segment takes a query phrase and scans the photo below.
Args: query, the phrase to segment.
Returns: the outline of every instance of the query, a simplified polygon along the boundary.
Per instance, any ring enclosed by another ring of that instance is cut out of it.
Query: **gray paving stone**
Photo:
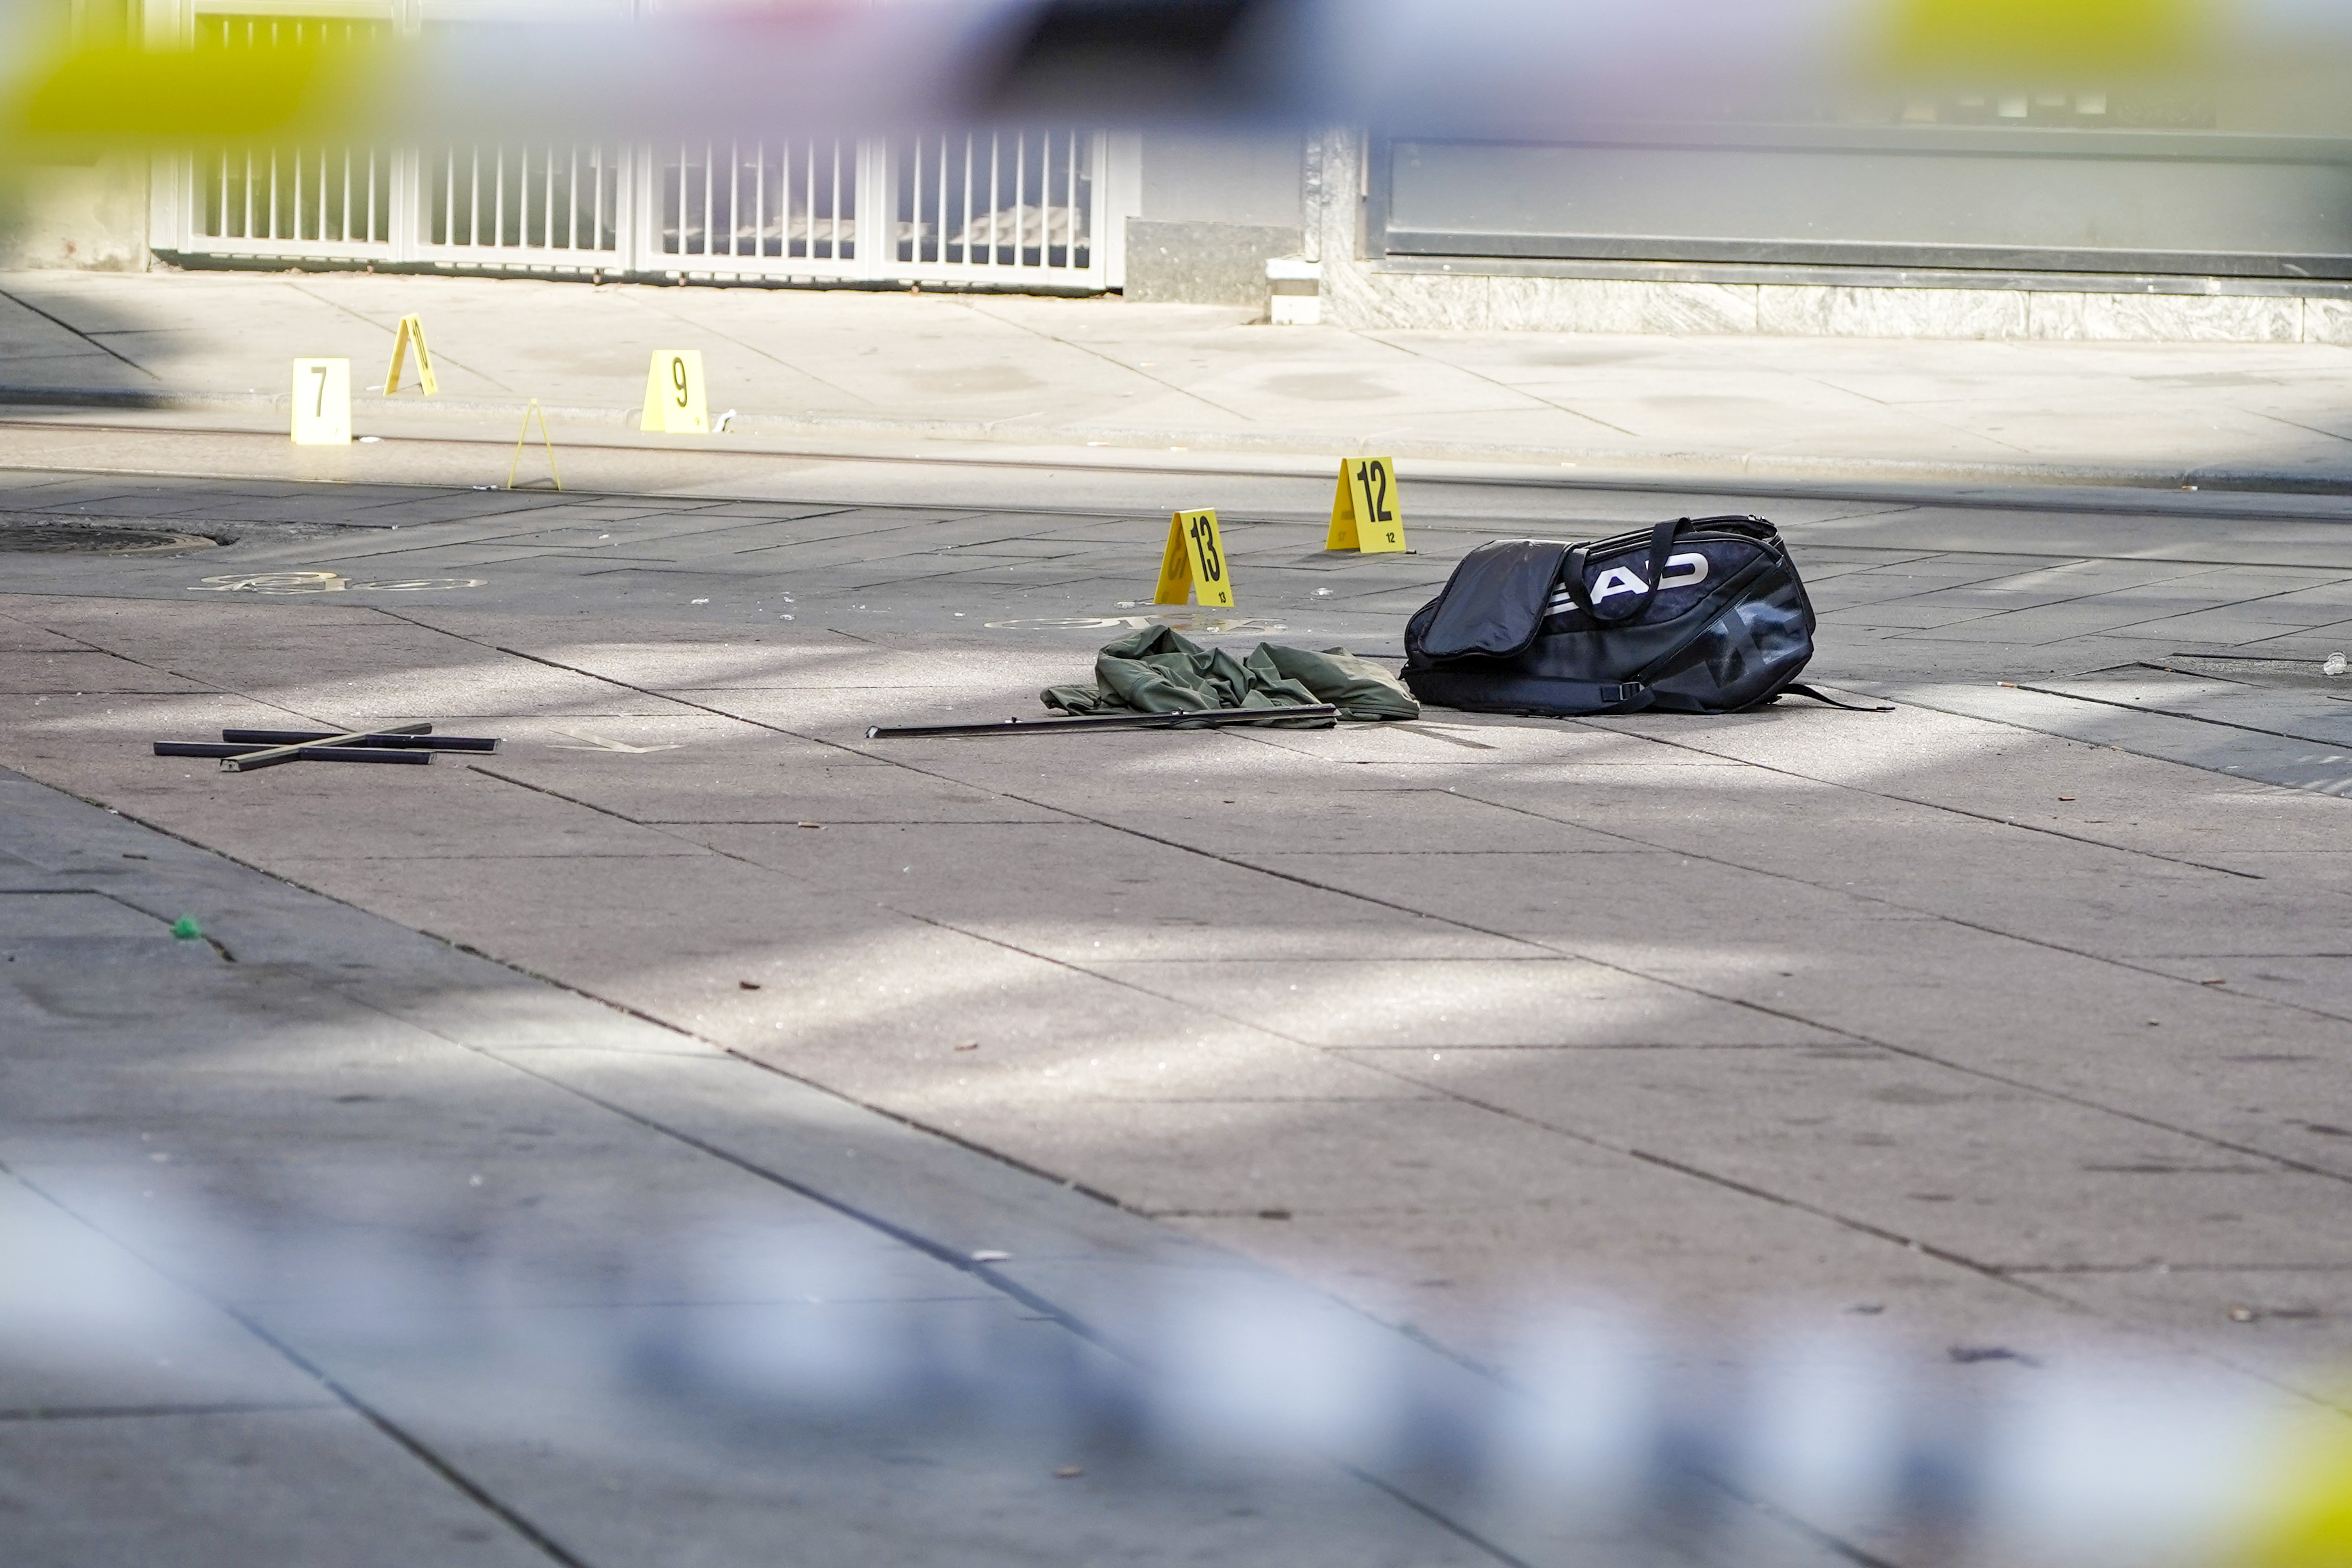
[[[10,1556],[28,1568],[121,1568],[160,1561],[227,1564],[261,1561],[332,1561],[373,1568],[429,1561],[457,1564],[540,1565],[545,1553],[352,1412],[294,1411],[0,1423],[0,1495],[10,1518]]]

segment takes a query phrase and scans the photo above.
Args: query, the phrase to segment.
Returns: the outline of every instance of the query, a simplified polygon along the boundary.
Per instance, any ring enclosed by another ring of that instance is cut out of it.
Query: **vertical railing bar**
[[[926,207],[927,138],[919,134],[908,139],[907,208],[908,230],[906,241],[906,261],[910,264],[920,264],[925,260]]]
[[[701,254],[707,258],[713,254],[712,238],[714,221],[712,207],[715,192],[715,179],[713,168],[713,153],[709,143],[706,143],[704,160],[704,205],[702,211],[702,232],[703,243]]]
[[[278,150],[274,146],[270,151],[269,239],[279,240],[283,238],[278,195],[278,167],[280,159]],[[278,44],[279,24],[273,19],[270,28],[270,44],[274,49]]]
[[[831,191],[829,198],[829,218],[831,226],[829,258],[838,263],[843,255],[842,221],[842,142],[837,137],[832,143],[831,175]]]
[[[908,205],[910,231],[907,259],[911,263],[922,262],[922,236],[924,227],[923,179],[926,149],[925,139],[919,135],[909,141],[908,180]]]
[[[767,190],[765,176],[767,169],[766,143],[764,140],[755,144],[754,210],[752,216],[753,255],[762,259],[765,256],[764,237]]]
[[[965,176],[962,209],[965,221],[962,230],[964,242],[961,247],[964,265],[972,265],[973,203],[974,172],[973,165],[976,151],[977,132],[965,132],[964,137],[964,151]]]
[[[926,259],[924,238],[926,214],[923,180],[928,168],[928,138],[918,136],[910,142],[914,174],[912,200],[910,205],[910,220],[914,226],[909,247],[909,261],[919,263]],[[932,182],[934,193],[943,187],[945,172],[944,148],[942,151],[941,181]]]

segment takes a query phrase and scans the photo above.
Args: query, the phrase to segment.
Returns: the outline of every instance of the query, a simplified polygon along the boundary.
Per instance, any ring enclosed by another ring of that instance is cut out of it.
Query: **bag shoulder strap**
[[[1798,695],[1842,710],[1859,712],[1889,712],[1896,710],[1894,705],[1857,705],[1838,700],[1824,694],[1809,684],[1793,682],[1781,689],[1780,695]]]
[[[1648,558],[1641,586],[1629,606],[1614,608],[1605,615],[1597,610],[1586,581],[1591,545],[1580,544],[1568,551],[1560,577],[1571,599],[1583,616],[1598,625],[1618,625],[1636,620],[1647,610],[1661,586],[1665,563],[1679,531],[1693,521],[1684,518],[1659,522],[1651,531]]]

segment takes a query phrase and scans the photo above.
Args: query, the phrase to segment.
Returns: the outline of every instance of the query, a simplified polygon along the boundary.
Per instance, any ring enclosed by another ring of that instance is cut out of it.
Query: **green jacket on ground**
[[[1398,679],[1378,665],[1339,648],[1316,652],[1264,642],[1240,659],[1226,650],[1201,648],[1166,626],[1143,627],[1101,647],[1096,662],[1096,684],[1050,687],[1041,694],[1045,706],[1077,715],[1120,712],[1170,713],[1242,708],[1254,709],[1329,703],[1351,721],[1417,719],[1421,707]]]

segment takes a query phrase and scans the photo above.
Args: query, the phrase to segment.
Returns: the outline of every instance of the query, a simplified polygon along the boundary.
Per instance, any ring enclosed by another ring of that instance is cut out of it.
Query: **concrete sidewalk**
[[[283,428],[291,358],[349,356],[361,432],[509,440],[528,398],[598,442],[761,451],[857,442],[896,456],[979,443],[1082,452],[1098,463],[1180,449],[1314,458],[1362,450],[1604,476],[2148,486],[2331,492],[2352,486],[2352,351],[2324,345],[1601,337],[1524,332],[1358,331],[1255,325],[1246,310],[1003,296],[590,286],[547,281],[339,274],[18,274],[0,279],[0,405],[154,411],[204,427]],[[703,350],[713,413],[737,413],[727,434],[709,438],[638,437],[634,431],[649,353],[676,346]],[[420,312],[437,356],[442,395],[386,399],[379,391],[399,316]]]
[[[1243,1477],[1121,1469],[1120,1442],[793,1419],[730,1401],[792,1365],[833,1366],[837,1326],[887,1324],[985,1366],[1080,1365],[1144,1339],[1190,1279],[1286,1275],[1318,1315],[1461,1384],[1596,1299],[1644,1335],[1643,1374],[1761,1387],[1790,1344],[1931,1433],[2061,1400],[2098,1375],[2190,1401],[2154,1432],[2222,1431],[2234,1410],[2340,1412],[2332,1371],[2352,1348],[2352,972],[2343,960],[2352,709],[2318,661],[2352,641],[2352,536],[2313,499],[2163,497],[2109,513],[2081,490],[2042,510],[1822,499],[1774,506],[1822,612],[1820,678],[1902,706],[1559,722],[1454,713],[1381,728],[873,741],[868,724],[1024,712],[1144,607],[1165,510],[726,500],[8,473],[5,527],[181,534],[154,553],[14,553],[0,629],[0,1224],[89,1275],[146,1280],[76,1379],[45,1353],[0,1352],[0,1517],[28,1562],[712,1563],[1218,1563],[1780,1568],[2034,1561],[1910,1529],[1867,1491],[1812,1498],[1759,1485],[1695,1541],[1567,1534],[1411,1470],[1346,1462]],[[1313,512],[1230,517],[1237,612],[1170,614],[1204,637],[1346,643],[1377,656],[1465,549],[1502,528],[1596,534],[1738,497],[1461,485],[1456,517],[1415,516],[1417,555],[1326,554]],[[155,738],[425,717],[506,744],[425,769],[291,767],[247,776],[152,754]],[[796,1237],[870,1263],[856,1290],[793,1278]],[[1318,1332],[1253,1368],[1349,1372]],[[247,1250],[155,1219],[226,1207]],[[37,1282],[15,1304],[34,1328],[82,1321]],[[168,934],[190,912],[219,947]]]

